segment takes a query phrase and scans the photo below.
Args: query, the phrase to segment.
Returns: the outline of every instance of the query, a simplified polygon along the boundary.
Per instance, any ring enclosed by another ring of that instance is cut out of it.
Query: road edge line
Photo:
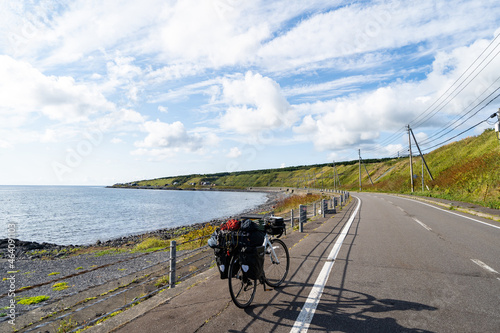
[[[327,282],[336,258],[352,224],[356,215],[357,215],[361,204],[361,199],[354,196],[358,201],[356,208],[350,217],[347,223],[342,230],[327,259],[327,261],[324,265],[314,284],[312,289],[299,314],[290,332],[293,333],[306,333],[311,322],[314,316],[315,311],[322,295],[325,285]]]

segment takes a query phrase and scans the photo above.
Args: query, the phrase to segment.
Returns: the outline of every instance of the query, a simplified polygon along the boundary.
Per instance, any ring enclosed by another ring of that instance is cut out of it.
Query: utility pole
[[[422,159],[423,163],[425,166],[432,181],[433,180],[434,180],[429,168],[426,162],[420,149],[417,141],[411,128],[408,126],[410,132],[413,137],[414,140],[420,155]],[[410,147],[410,152],[411,150],[411,145]]]
[[[412,155],[411,138],[411,134],[410,125],[408,125],[408,129],[409,147],[410,167],[411,185],[411,191],[413,194],[414,190],[413,173]]]
[[[359,183],[360,193],[362,190],[361,175],[361,162],[360,149],[358,149],[359,159]]]

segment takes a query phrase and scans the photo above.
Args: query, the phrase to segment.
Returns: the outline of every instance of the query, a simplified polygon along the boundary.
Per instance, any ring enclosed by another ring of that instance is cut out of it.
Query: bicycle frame
[[[267,252],[268,247],[270,250],[272,261],[274,263],[280,264],[279,260],[270,241],[269,237],[266,233],[264,240],[263,246],[265,246]]]

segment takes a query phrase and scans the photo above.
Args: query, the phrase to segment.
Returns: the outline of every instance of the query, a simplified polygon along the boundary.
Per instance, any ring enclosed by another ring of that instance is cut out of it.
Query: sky
[[[391,157],[407,153],[408,137],[405,126],[410,125],[423,149],[434,149],[468,128],[474,127],[460,136],[476,135],[493,126],[494,118],[475,126],[499,109],[500,67],[500,4],[498,0],[336,1],[151,0],[3,0],[0,4],[0,185],[104,185],[169,176],[274,168],[346,161],[361,158]]]

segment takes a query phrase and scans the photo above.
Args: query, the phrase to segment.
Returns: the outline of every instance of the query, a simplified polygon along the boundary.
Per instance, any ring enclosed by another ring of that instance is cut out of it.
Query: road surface
[[[306,229],[307,235],[295,233],[284,239],[291,248],[291,269],[286,284],[276,290],[264,292],[260,286],[251,306],[244,310],[235,307],[230,300],[226,280],[219,280],[217,272],[173,299],[123,326],[118,332],[355,332],[500,332],[500,228],[500,223],[440,208],[424,203],[391,195],[361,193],[354,194],[351,204],[335,216],[310,222]]]

